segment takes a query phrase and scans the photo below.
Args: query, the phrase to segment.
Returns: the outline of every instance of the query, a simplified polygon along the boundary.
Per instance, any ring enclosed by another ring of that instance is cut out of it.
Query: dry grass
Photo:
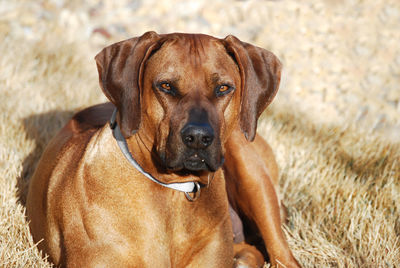
[[[294,254],[305,267],[400,267],[400,87],[400,46],[400,1],[343,1],[335,0],[300,3],[293,1],[223,1],[217,0],[200,2],[174,1],[93,1],[55,1],[45,0],[37,3],[25,1],[0,1],[0,131],[0,267],[50,267],[49,263],[41,257],[32,240],[24,216],[23,196],[25,182],[32,173],[46,143],[74,112],[82,108],[106,100],[99,88],[93,56],[105,45],[152,29],[162,32],[182,31],[189,32],[201,32],[221,36],[233,33],[242,39],[270,49],[283,60],[285,70],[281,90],[275,102],[260,121],[259,130],[274,148],[281,170],[281,185],[285,203],[289,210],[289,224],[285,229]]]
[[[393,267],[399,265],[400,255],[400,223],[399,219],[400,177],[400,145],[387,142],[381,137],[367,135],[355,127],[345,127],[313,124],[305,114],[301,114],[288,107],[275,107],[267,113],[267,119],[261,123],[262,132],[267,136],[270,143],[276,150],[276,154],[282,169],[282,185],[286,205],[289,209],[290,222],[286,229],[289,240],[295,253],[306,267]]]

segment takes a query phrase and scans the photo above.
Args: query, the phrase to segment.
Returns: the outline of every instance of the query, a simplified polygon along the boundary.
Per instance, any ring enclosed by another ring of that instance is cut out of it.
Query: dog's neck
[[[188,174],[188,176],[182,176],[182,174],[162,173],[157,169],[157,165],[155,165],[151,152],[148,148],[153,148],[146,144],[138,133],[128,138],[128,140],[124,137],[116,120],[116,116],[117,110],[115,109],[110,121],[110,128],[115,139],[122,154],[128,162],[148,179],[159,185],[178,191],[184,192],[189,201],[194,201],[193,197],[188,194],[193,193],[195,198],[200,195],[201,185],[208,186],[210,182],[211,173],[207,175],[207,183],[201,183],[201,176],[193,176],[193,174]],[[147,167],[152,170],[147,170],[142,167]],[[163,179],[160,180],[161,176]]]

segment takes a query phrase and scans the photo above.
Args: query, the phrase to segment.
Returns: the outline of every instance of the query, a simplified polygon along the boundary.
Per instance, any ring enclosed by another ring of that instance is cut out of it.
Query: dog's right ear
[[[120,127],[122,133],[126,139],[139,129],[141,119],[140,90],[142,81],[144,63],[155,49],[159,47],[158,41],[160,40],[160,36],[154,32],[147,32],[141,36],[116,43],[104,48],[101,52],[97,54],[95,58],[98,70],[100,86],[107,97],[118,109],[117,122]]]

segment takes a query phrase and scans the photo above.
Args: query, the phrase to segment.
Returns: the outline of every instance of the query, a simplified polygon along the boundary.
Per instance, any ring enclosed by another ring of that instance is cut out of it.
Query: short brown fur
[[[228,267],[243,265],[258,267],[263,264],[263,257],[256,248],[244,243],[234,244],[228,198],[240,215],[257,226],[254,232],[260,232],[272,265],[282,264],[288,267],[300,267],[289,249],[281,229],[279,204],[275,188],[278,180],[278,171],[271,149],[255,131],[258,117],[275,95],[280,80],[280,62],[271,52],[242,42],[231,36],[219,39],[204,35],[175,34],[161,35],[151,32],[107,47],[96,57],[101,87],[111,102],[91,107],[75,115],[49,144],[31,181],[27,201],[27,212],[34,241],[40,241],[39,246],[55,264],[67,267],[93,267],[99,265],[107,267]],[[117,122],[127,140],[130,151],[140,165],[157,179],[166,183],[191,181],[195,180],[206,186],[202,189],[200,198],[194,202],[188,202],[183,193],[165,188],[147,179],[127,162],[118,147],[107,122],[114,107],[118,108]],[[203,154],[202,163],[195,157],[194,170],[190,171],[189,150],[182,137],[182,130],[193,118],[204,121],[213,131],[213,143],[197,152]],[[159,81],[169,81],[177,92],[158,91]],[[217,89],[220,84],[230,84],[232,91],[216,96]],[[202,116],[193,117],[196,113]]]

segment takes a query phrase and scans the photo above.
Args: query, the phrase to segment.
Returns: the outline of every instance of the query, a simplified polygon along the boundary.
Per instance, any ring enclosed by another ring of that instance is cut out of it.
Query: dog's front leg
[[[279,202],[269,170],[268,166],[265,162],[271,157],[259,151],[260,147],[270,148],[259,136],[253,143],[246,141],[240,132],[233,133],[227,144],[225,157],[226,159],[224,166],[229,193],[241,212],[245,214],[248,218],[256,224],[263,238],[272,265],[284,265],[284,267],[300,267],[290,250],[288,244],[281,228],[281,222]]]

